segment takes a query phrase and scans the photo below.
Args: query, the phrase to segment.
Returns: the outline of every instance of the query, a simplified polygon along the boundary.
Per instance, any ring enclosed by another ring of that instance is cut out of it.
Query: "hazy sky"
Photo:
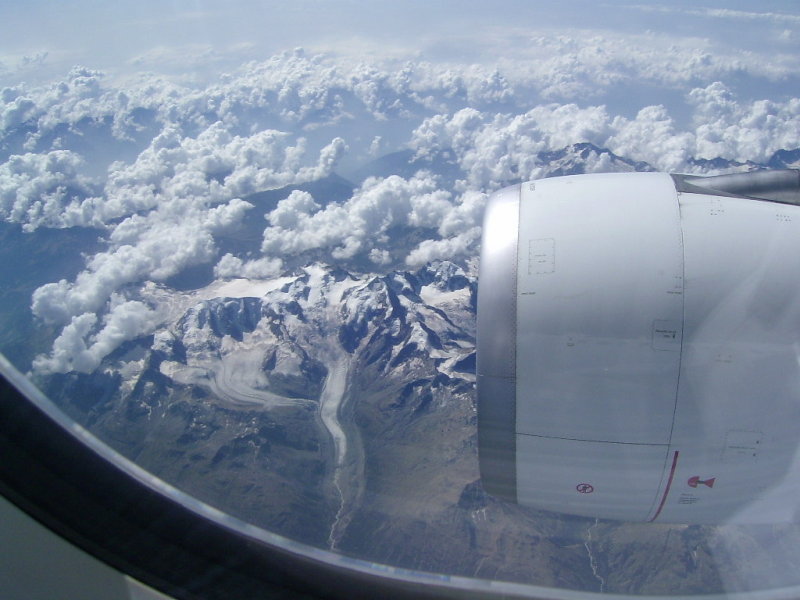
[[[445,2],[417,1],[299,0],[295,2],[212,1],[58,2],[32,1],[21,3],[5,1],[0,9],[0,36],[3,41],[2,63],[7,81],[51,75],[77,64],[114,71],[137,70],[173,71],[191,61],[198,72],[211,72],[297,46],[365,58],[384,56],[423,58],[427,60],[485,63],[525,51],[530,36],[561,33],[579,38],[605,34],[667,36],[680,43],[693,40],[717,51],[751,51],[766,55],[798,54],[800,34],[800,4],[792,1],[740,2],[589,2],[552,2],[517,0]]]

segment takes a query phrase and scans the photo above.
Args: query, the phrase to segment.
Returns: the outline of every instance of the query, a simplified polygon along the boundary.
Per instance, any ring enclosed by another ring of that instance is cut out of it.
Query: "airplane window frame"
[[[106,564],[177,600],[272,598],[364,598],[387,597],[403,599],[553,598],[576,599],[596,598],[594,593],[415,571],[376,564],[292,541],[244,522],[199,501],[150,474],[110,448],[65,415],[0,354],[0,484],[0,494],[44,526]],[[603,594],[604,598],[623,597]]]

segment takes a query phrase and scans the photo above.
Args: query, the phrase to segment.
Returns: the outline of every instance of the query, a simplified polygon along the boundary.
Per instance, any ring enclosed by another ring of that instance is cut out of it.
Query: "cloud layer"
[[[741,96],[741,77],[777,82],[794,78],[799,59],[780,55],[765,65],[762,57],[744,52],[723,53],[701,38],[671,39],[659,34],[535,34],[511,28],[495,39],[488,34],[480,42],[515,48],[494,64],[392,59],[369,62],[296,50],[244,65],[203,87],[150,73],[114,79],[90,68],[76,67],[65,77],[42,86],[15,85],[0,90],[0,218],[26,228],[95,227],[107,241],[104,250],[86,258],[85,267],[73,280],[48,283],[34,292],[31,306],[36,317],[62,328],[51,353],[38,358],[34,367],[43,372],[90,370],[123,341],[152,332],[158,323],[158,310],[141,302],[136,291],[146,281],[162,282],[191,266],[207,264],[217,277],[271,278],[304,256],[379,270],[401,265],[416,266],[435,259],[466,260],[477,253],[482,212],[488,193],[510,183],[576,169],[593,172],[650,168],[699,173],[709,164],[696,159],[766,162],[776,150],[800,148],[800,99],[784,92],[774,98]],[[411,152],[412,162],[401,160],[389,168],[374,166],[346,198],[296,187],[337,173],[356,172],[372,159],[389,160],[400,150]],[[221,247],[219,237],[248,227],[263,231],[261,240],[245,250]],[[287,188],[272,204],[260,204],[260,193]],[[728,13],[714,18],[746,18]]]

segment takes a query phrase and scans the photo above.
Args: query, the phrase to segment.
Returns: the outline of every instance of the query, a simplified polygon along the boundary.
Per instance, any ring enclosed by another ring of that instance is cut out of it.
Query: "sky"
[[[623,170],[638,162],[663,171],[710,173],[717,157],[738,168],[768,161],[776,151],[800,149],[800,6],[793,2],[662,2],[408,1],[187,2],[46,2],[0,3],[0,218],[29,230],[93,226],[106,242],[74,279],[51,282],[37,289],[30,301],[33,314],[61,332],[36,367],[46,372],[93,369],[123,341],[152,332],[164,318],[138,294],[143,286],[160,284],[191,266],[210,264],[218,277],[275,277],[299,256],[374,269],[415,268],[437,258],[466,262],[478,252],[483,207],[489,193],[511,183],[550,175],[554,153],[584,142],[608,150],[583,158],[587,172]],[[400,150],[416,157],[419,168],[359,181],[349,198],[337,199],[294,190],[263,215],[247,200],[252,194],[317,181],[336,173],[350,178],[366,163]],[[217,240],[247,220],[263,222],[263,236],[249,254],[222,253]],[[389,234],[400,229],[416,231],[413,244],[396,244]]]
[[[230,2],[190,1],[94,2],[46,2],[36,0],[23,3],[5,2],[1,9],[0,33],[4,42],[2,61],[8,78],[34,77],[78,64],[116,72],[140,69],[185,69],[187,60],[193,69],[205,74],[240,64],[242,60],[263,58],[299,45],[314,53],[329,52],[360,58],[416,58],[440,62],[476,62],[484,64],[532,55],[530,40],[539,36],[567,36],[586,39],[604,35],[629,37],[647,34],[676,43],[701,45],[716,54],[738,54],[750,52],[780,60],[798,54],[799,7],[792,1],[753,3],[737,2],[585,2],[550,2],[518,0],[443,2],[406,1],[302,0],[293,3],[238,0]]]

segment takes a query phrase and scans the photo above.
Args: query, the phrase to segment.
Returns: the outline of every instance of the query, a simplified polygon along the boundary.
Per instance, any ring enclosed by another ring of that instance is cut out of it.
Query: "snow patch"
[[[280,288],[284,285],[294,280],[292,277],[280,277],[275,279],[263,280],[259,280],[243,278],[239,278],[230,280],[218,280],[204,288],[199,289],[194,293],[194,297],[198,299],[209,299],[225,297],[230,298],[238,298],[251,297],[260,298],[265,296],[269,292]]]
[[[466,288],[450,291],[443,290],[434,285],[427,285],[422,287],[419,294],[424,303],[433,306],[438,306],[456,303],[461,303],[469,300],[470,291]]]

